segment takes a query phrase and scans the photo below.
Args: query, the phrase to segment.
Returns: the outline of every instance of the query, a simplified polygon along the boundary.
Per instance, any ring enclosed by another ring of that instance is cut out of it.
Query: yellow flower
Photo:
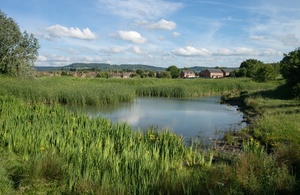
[[[40,147],[40,151],[44,151],[46,149],[44,147]]]
[[[150,134],[150,140],[155,140],[155,135],[154,134]]]

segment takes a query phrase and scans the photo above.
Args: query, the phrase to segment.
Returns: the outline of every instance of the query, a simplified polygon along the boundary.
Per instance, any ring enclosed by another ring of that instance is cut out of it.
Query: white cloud
[[[163,0],[142,0],[144,1],[138,0],[98,0],[99,3],[98,6],[100,9],[112,14],[131,19],[139,19],[144,18],[151,19],[160,18],[164,16],[168,15],[176,11],[182,7],[184,5],[181,3],[174,2],[170,2]]]
[[[172,35],[173,37],[177,37],[180,36],[180,33],[176,32],[173,32]]]
[[[211,54],[208,50],[204,48],[198,49],[195,48],[190,46],[186,46],[185,48],[180,48],[172,51],[172,52],[174,55],[183,56],[207,56]]]
[[[145,27],[149,29],[156,30],[172,30],[176,28],[176,23],[172,21],[168,21],[164,19],[162,19],[154,23],[146,25]]]
[[[117,36],[122,39],[125,40],[135,43],[140,44],[147,42],[147,39],[141,36],[141,34],[135,31],[119,31]]]
[[[117,47],[107,47],[109,48],[101,49],[102,52],[109,53],[121,53],[123,50],[121,48]]]
[[[300,45],[300,41],[299,40],[296,36],[295,34],[288,34],[284,35],[279,37],[279,38],[282,43],[286,46],[290,46],[297,47]]]
[[[251,35],[249,38],[253,40],[264,40],[269,39],[267,37],[263,36]]]
[[[136,54],[141,55],[147,54],[147,52],[143,50],[139,47],[138,46],[134,46],[128,49],[128,50]]]
[[[220,48],[215,52],[212,54],[216,55],[223,56],[230,56],[239,55],[243,56],[244,54],[244,56],[251,55],[257,55],[258,53],[258,52],[251,48],[239,47],[238,48],[234,48],[230,50],[230,49],[224,48]]]
[[[72,63],[78,62],[87,63],[106,62],[110,61],[108,60],[98,56],[92,55],[94,56],[65,56],[54,54],[45,54],[39,56],[37,61],[36,61],[35,65],[40,66],[63,66],[68,65]]]
[[[38,55],[37,61],[42,62],[43,62],[47,61],[47,57],[45,56],[40,55],[39,57]]]
[[[95,39],[97,38],[96,34],[89,30],[91,29],[87,28],[80,30],[79,28],[75,28],[71,27],[70,28],[66,27],[56,24],[57,25],[53,25],[47,28],[47,32],[48,31],[50,36],[54,37],[58,37],[62,36],[74,38],[81,39],[90,40]]]

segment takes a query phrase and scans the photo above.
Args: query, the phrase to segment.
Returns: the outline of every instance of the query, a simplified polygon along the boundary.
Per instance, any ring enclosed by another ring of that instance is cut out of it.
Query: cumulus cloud
[[[139,55],[143,55],[147,53],[147,52],[143,50],[139,47],[138,46],[134,46],[128,49],[129,51]]]
[[[153,30],[172,30],[176,28],[176,23],[173,21],[168,21],[164,19],[162,19],[156,22],[152,22],[147,20],[136,20],[134,24],[134,25],[141,26],[142,26],[148,29]]]
[[[172,35],[173,37],[177,37],[180,36],[180,33],[176,32],[173,32]]]
[[[80,39],[90,40],[95,39],[97,38],[96,34],[92,32],[89,28],[82,29],[70,27],[71,28],[66,27],[56,24],[57,25],[53,25],[47,28],[47,32],[48,31],[50,36],[53,37],[59,37],[63,36],[68,37]]]
[[[123,50],[121,48],[117,47],[107,47],[109,48],[101,49],[102,52],[109,53],[121,53]]]
[[[117,36],[122,39],[125,40],[138,44],[141,44],[147,42],[147,39],[141,36],[141,34],[135,31],[119,31]]]
[[[258,52],[251,48],[239,47],[237,48],[230,49],[224,48],[219,48],[215,53],[214,51],[213,55],[226,56],[227,56],[242,55],[240,56],[247,55],[257,55],[258,53]]]
[[[172,52],[174,55],[183,56],[207,56],[211,54],[208,50],[204,48],[198,49],[195,48],[191,46],[187,46],[184,48],[180,48],[172,51]]]
[[[112,14],[131,19],[139,19],[144,18],[151,19],[160,18],[164,16],[168,15],[176,11],[182,7],[183,5],[182,3],[172,2],[167,1],[163,0],[142,0],[144,1],[138,0],[98,0],[98,6],[100,9]]]

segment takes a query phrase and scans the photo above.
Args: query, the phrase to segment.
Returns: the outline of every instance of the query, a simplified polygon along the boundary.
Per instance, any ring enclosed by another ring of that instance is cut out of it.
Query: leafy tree
[[[166,71],[170,72],[172,78],[178,78],[180,74],[180,69],[179,69],[174,65],[170,66],[169,66]]]
[[[260,66],[261,67],[263,64],[264,63],[260,61],[255,59],[249,59],[247,60],[242,62],[240,66],[240,70],[241,68],[245,68],[247,70],[246,72],[246,76],[252,78],[254,78],[256,73]]]
[[[28,76],[33,75],[34,69],[34,63],[37,58],[39,46],[38,40],[31,34],[29,35],[25,30],[22,34],[17,23],[11,18],[8,18],[0,9],[0,74],[4,74],[12,76]]]
[[[282,75],[286,80],[289,85],[293,87],[300,83],[300,48],[297,49],[293,51],[288,54],[284,54],[284,56],[282,60],[280,62],[281,67],[280,71]]]
[[[277,71],[275,66],[271,64],[266,64],[259,66],[255,74],[254,75],[253,79],[256,81],[261,82],[266,82],[270,81],[275,80],[276,76],[278,75],[278,71]]]
[[[148,77],[155,77],[155,72],[150,70],[148,73]]]
[[[163,71],[158,74],[158,78],[171,78],[171,73],[168,71]]]

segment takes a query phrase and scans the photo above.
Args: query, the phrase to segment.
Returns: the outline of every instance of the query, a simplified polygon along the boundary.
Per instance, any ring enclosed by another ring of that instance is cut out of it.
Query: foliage
[[[263,62],[260,61],[255,59],[250,59],[243,61],[240,66],[240,68],[245,68],[246,70],[246,76],[252,78],[256,75],[257,71],[257,69],[261,66],[263,66]]]
[[[300,82],[300,48],[299,48],[293,51],[288,54],[284,54],[284,58],[280,61],[281,68],[281,72],[283,76],[286,80],[289,86],[296,87],[296,93],[297,91],[297,84],[299,84]],[[300,96],[300,92],[296,95]]]
[[[34,62],[37,58],[39,46],[38,41],[33,35],[34,34],[29,35],[26,31],[21,33],[18,25],[12,18],[8,18],[4,13],[0,11],[0,70],[0,74],[4,74],[12,76],[32,76],[34,69]]]
[[[266,82],[270,81],[275,80],[279,73],[278,64],[274,63],[275,64],[265,64],[262,62],[258,60],[254,59],[249,59],[242,62],[239,69],[235,70],[230,74],[237,77],[247,77],[251,78],[255,81],[260,82]]]
[[[171,73],[168,71],[161,71],[163,72],[159,72],[157,76],[157,78],[171,78]]]
[[[253,77],[254,80],[260,82],[266,82],[274,80],[277,76],[279,72],[278,70],[277,72],[275,65],[269,64],[264,64],[257,68],[257,70]]]
[[[187,97],[199,97],[211,95],[219,95],[226,92],[247,90],[248,91],[266,89],[273,89],[277,87],[277,84],[271,83],[257,83],[245,78],[227,78],[220,81],[213,79],[195,79],[191,80],[175,79],[165,79],[147,78],[143,79],[137,78],[124,79],[110,78],[85,78],[63,77],[42,77],[30,80],[19,80],[12,78],[0,78],[0,95],[5,95],[7,94],[16,96],[31,102],[57,103],[77,105],[92,105],[117,104],[120,102],[132,102],[137,96],[170,97],[184,98]]]
[[[87,79],[66,77],[52,78],[43,77],[32,80],[21,80],[0,77],[0,113],[0,151],[2,157],[0,161],[0,184],[2,192],[8,194],[121,194],[290,194],[297,191],[294,177],[285,166],[284,159],[284,151],[278,152],[275,158],[266,154],[263,147],[256,140],[244,144],[246,152],[238,155],[228,164],[218,160],[217,151],[203,150],[197,141],[186,147],[183,138],[167,130],[160,131],[149,129],[143,132],[139,131],[133,131],[131,127],[125,124],[112,124],[109,120],[101,118],[90,118],[83,114],[69,111],[65,108],[55,104],[58,96],[68,104],[90,97],[90,103],[103,102],[111,103],[122,100],[126,101],[127,94],[134,99],[135,95],[146,95],[151,91],[162,93],[166,89],[166,94],[183,94],[188,97],[218,94],[231,91],[247,91],[246,95],[264,89],[272,90],[277,86],[272,83],[257,83],[247,79],[227,79],[217,80],[197,79],[193,80],[165,79]],[[289,165],[297,166],[297,159],[291,159]],[[267,107],[260,106],[259,110],[263,112],[271,105],[263,104]],[[10,95],[21,97],[24,101]],[[51,103],[46,106],[40,102]],[[259,106],[259,102],[251,106]],[[150,94],[154,96],[165,94]]]
[[[167,68],[167,71],[169,71],[171,75],[172,78],[178,78],[180,74],[180,69],[178,68],[174,65],[170,66]]]

